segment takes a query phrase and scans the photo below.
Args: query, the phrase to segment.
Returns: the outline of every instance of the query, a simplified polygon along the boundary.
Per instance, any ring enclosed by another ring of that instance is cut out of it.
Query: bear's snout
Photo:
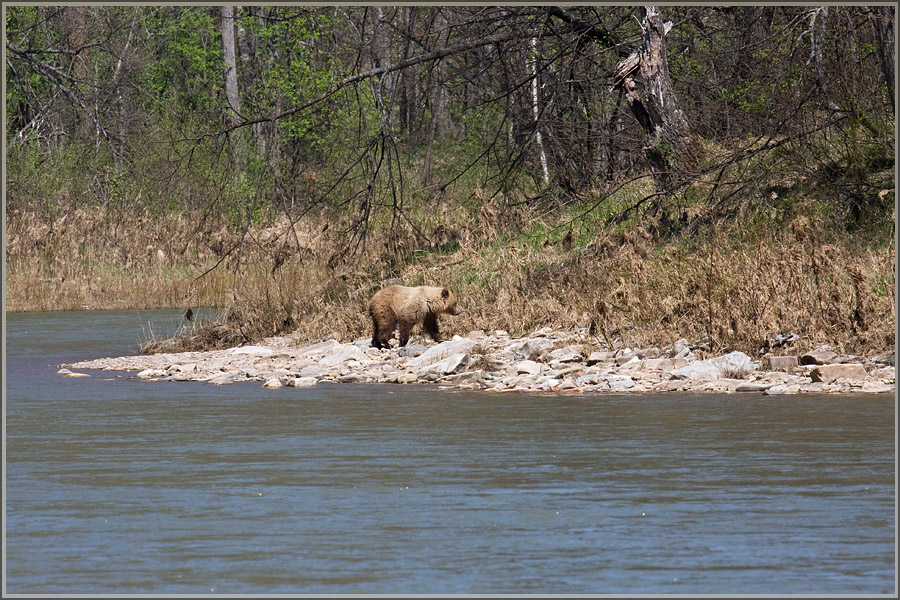
[[[456,316],[454,315],[458,315],[462,312],[458,305],[455,305],[450,308],[449,313],[450,314]]]

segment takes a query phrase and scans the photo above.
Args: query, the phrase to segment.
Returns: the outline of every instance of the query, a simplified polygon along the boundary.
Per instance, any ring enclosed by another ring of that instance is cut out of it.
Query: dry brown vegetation
[[[196,223],[181,216],[141,214],[117,220],[101,211],[72,210],[51,220],[17,210],[8,214],[8,310],[45,310],[90,308],[217,307],[221,323],[180,338],[180,350],[246,343],[269,335],[295,332],[299,339],[314,340],[329,335],[346,341],[371,335],[365,304],[378,287],[396,279],[407,285],[447,285],[462,299],[463,315],[446,319],[443,328],[449,334],[502,328],[517,336],[542,327],[591,329],[599,346],[619,343],[634,347],[663,346],[683,337],[714,352],[736,348],[753,354],[779,333],[798,333],[803,349],[827,343],[847,353],[881,352],[894,348],[894,244],[877,244],[798,215],[781,227],[709,226],[689,236],[661,238],[650,221],[613,229],[578,223],[567,231],[547,228],[537,212],[520,206],[500,213],[483,207],[480,218],[457,224],[434,222],[427,235],[443,245],[416,249],[416,236],[371,232],[368,247],[383,250],[350,260],[334,260],[341,248],[339,235],[330,236],[314,218],[302,226],[277,219],[242,230]],[[145,351],[162,351],[176,348],[163,340],[150,339]],[[238,250],[228,251],[243,238]]]

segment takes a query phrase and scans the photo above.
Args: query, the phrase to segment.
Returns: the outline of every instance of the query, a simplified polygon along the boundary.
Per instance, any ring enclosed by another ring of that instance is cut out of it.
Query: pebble
[[[368,338],[345,343],[330,339],[304,344],[287,337],[271,338],[250,346],[214,351],[116,357],[62,365],[58,373],[64,376],[90,376],[70,369],[103,369],[136,372],[138,378],[151,381],[186,380],[224,385],[239,381],[257,381],[267,388],[315,386],[322,382],[415,384],[432,383],[442,388],[484,390],[500,392],[601,393],[679,392],[754,393],[773,395],[812,393],[892,393],[895,388],[894,356],[863,357],[830,355],[825,347],[804,355],[829,364],[802,365],[799,356],[764,356],[760,363],[770,371],[759,371],[759,365],[741,351],[699,360],[691,348],[698,349],[708,356],[708,348],[681,340],[664,348],[597,348],[598,340],[582,330],[563,331],[544,328],[516,340],[504,331],[480,330],[436,344],[420,336],[404,348],[373,349]]]

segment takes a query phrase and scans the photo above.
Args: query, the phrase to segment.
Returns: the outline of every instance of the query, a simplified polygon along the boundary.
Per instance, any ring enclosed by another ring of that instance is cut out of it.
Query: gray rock
[[[797,356],[775,356],[769,355],[766,357],[769,364],[770,369],[777,371],[789,371],[799,365]]]
[[[154,369],[146,369],[138,373],[136,377],[143,379],[149,378],[160,377],[166,375],[166,371],[161,369]]]
[[[617,358],[616,361],[621,370],[638,370],[642,368],[644,361],[641,360],[637,354],[633,354],[628,359],[623,362],[620,362],[624,357]]]
[[[688,347],[684,347],[678,351],[673,358],[678,359],[690,359],[694,357],[693,351]]]
[[[799,360],[799,365],[819,365],[828,364],[832,362],[837,358],[837,354],[827,349],[822,348],[807,353],[801,356]]]
[[[829,383],[837,379],[858,380],[865,380],[868,374],[864,366],[858,363],[846,363],[844,364],[835,364],[821,365],[814,368],[810,373],[810,377],[813,382],[822,382]]]
[[[575,385],[582,386],[599,385],[610,389],[619,390],[631,389],[636,385],[634,381],[631,377],[625,375],[602,373],[590,373],[580,376],[575,379]]]
[[[746,376],[756,369],[750,357],[744,353],[739,351],[735,351],[725,355],[709,360],[720,369],[720,377],[725,378],[734,378],[739,379]]]
[[[420,344],[409,344],[404,347],[400,347],[397,352],[398,357],[415,357],[419,356],[424,353],[428,348],[424,345]]]
[[[210,380],[210,383],[217,385],[229,385],[233,383],[240,375],[239,373],[227,373]]]
[[[688,360],[684,358],[664,358],[659,360],[661,361],[657,368],[660,370],[669,372],[678,369],[688,365]]]
[[[303,368],[297,373],[297,377],[320,377],[322,373],[322,369],[315,365],[308,365]]]
[[[775,382],[767,382],[756,381],[752,382],[744,382],[740,383],[736,386],[734,391],[739,392],[763,392],[775,386]]]
[[[352,372],[343,374],[337,377],[337,381],[343,383],[366,383],[371,381],[365,374],[361,373],[354,373]]]
[[[855,355],[840,355],[835,358],[830,362],[833,364],[860,363],[863,361],[863,357]]]
[[[635,387],[635,383],[631,377],[625,376],[611,376],[606,380],[611,390],[623,390]]]
[[[601,383],[606,383],[606,379],[602,377],[600,373],[590,373],[577,377],[575,381],[577,385],[582,386],[593,385],[597,385]]]
[[[704,380],[714,380],[720,377],[720,368],[708,360],[702,360],[690,364],[675,371],[671,376],[675,379]]]
[[[515,369],[518,374],[524,374],[537,375],[541,372],[542,366],[541,364],[534,361],[529,360],[525,360],[520,362],[515,365]]]
[[[259,346],[251,345],[247,346],[239,347],[228,350],[228,353],[234,355],[270,356],[275,352],[269,348]]]
[[[638,355],[629,348],[625,348],[620,350],[615,353],[614,359],[614,363],[618,366],[624,365],[630,361]]]
[[[286,385],[289,387],[312,387],[317,385],[319,380],[315,377],[297,377],[295,378],[291,378],[287,380]]]
[[[430,348],[417,357],[409,361],[408,365],[415,368],[435,363],[445,358],[458,354],[469,353],[478,343],[477,341],[463,338],[458,340],[449,340],[435,345]]]
[[[417,374],[420,378],[431,374],[442,375],[447,375],[457,373],[465,368],[469,361],[469,355],[466,353],[459,353],[447,357],[433,363],[428,364],[420,369]]]
[[[537,382],[535,386],[534,385],[535,389],[545,391],[557,386],[560,384],[560,380],[552,377],[548,377],[550,378],[545,378]]]
[[[609,361],[613,359],[612,353],[606,352],[592,352],[588,357],[586,361],[587,366],[592,366],[598,363]]]
[[[325,341],[316,343],[297,350],[298,355],[303,355],[315,358],[319,358],[337,352],[343,345],[335,340],[330,339]]]
[[[320,359],[319,364],[326,368],[331,367],[335,367],[346,362],[353,360],[360,362],[368,362],[367,356],[358,346],[351,345],[341,347],[337,352]]]
[[[720,378],[704,382],[700,388],[703,391],[709,391],[723,393],[731,393],[735,391],[738,384],[743,381],[730,378]]]
[[[357,347],[364,352],[372,348],[371,341],[373,340],[370,338],[364,338],[366,339],[361,339],[353,342],[352,345]]]
[[[550,352],[544,357],[547,362],[567,363],[574,362],[580,362],[585,359],[579,346],[568,346],[563,348],[557,349]]]
[[[755,369],[750,357],[742,352],[736,351],[716,358],[697,361],[675,371],[672,376],[676,379],[711,380],[727,378],[736,379],[744,377]]]
[[[551,348],[555,345],[554,341],[544,338],[536,338],[516,342],[506,347],[506,351],[510,352],[523,359],[529,359],[533,356],[538,356]]]

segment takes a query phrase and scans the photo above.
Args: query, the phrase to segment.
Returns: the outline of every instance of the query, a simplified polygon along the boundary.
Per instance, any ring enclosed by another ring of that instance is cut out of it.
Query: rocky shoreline
[[[412,342],[406,348],[375,349],[368,338],[345,344],[332,339],[305,345],[289,337],[270,338],[259,344],[214,351],[143,355],[93,360],[61,365],[60,374],[68,377],[89,376],[71,369],[137,371],[136,378],[152,381],[199,381],[220,385],[243,381],[258,381],[266,388],[311,387],[324,382],[434,384],[446,388],[509,392],[551,392],[555,393],[688,391],[692,392],[788,394],[803,393],[893,393],[895,389],[894,354],[873,357],[839,356],[826,347],[801,355],[765,356],[755,361],[741,351],[704,359],[701,347],[682,340],[664,348],[592,350],[584,331],[564,332],[544,328],[522,338],[513,338],[503,331],[474,331],[428,347]]]

